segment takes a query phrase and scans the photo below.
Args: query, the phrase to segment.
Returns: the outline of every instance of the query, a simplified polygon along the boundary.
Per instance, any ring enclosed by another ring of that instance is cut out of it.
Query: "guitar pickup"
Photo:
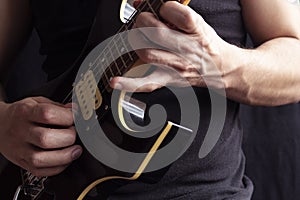
[[[89,120],[92,116],[93,115],[93,111],[97,109],[101,106],[102,102],[102,96],[99,90],[96,80],[92,71],[88,70],[83,76],[81,80],[76,84],[75,88],[75,92],[80,109],[82,113],[82,115],[85,120]]]

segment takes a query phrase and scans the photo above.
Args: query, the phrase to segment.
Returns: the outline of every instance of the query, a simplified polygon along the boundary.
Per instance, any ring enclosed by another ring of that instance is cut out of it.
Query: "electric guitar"
[[[37,91],[30,95],[41,95],[63,103],[74,101],[78,106],[78,113],[75,117],[75,123],[78,136],[77,143],[83,144],[84,148],[82,156],[71,164],[65,171],[58,175],[51,177],[35,177],[30,172],[20,169],[10,162],[0,175],[0,199],[33,200],[51,200],[94,199],[103,200],[108,198],[115,190],[131,181],[137,180],[148,183],[156,183],[168,169],[170,163],[156,169],[154,168],[161,160],[161,154],[174,157],[175,160],[184,152],[191,142],[197,127],[190,127],[183,125],[179,102],[174,94],[166,88],[149,93],[128,93],[121,91],[113,91],[109,86],[110,78],[114,76],[121,76],[140,63],[137,54],[133,51],[126,51],[129,47],[125,38],[118,35],[113,37],[112,35],[130,30],[138,14],[144,11],[151,12],[158,16],[158,10],[165,1],[161,0],[146,0],[141,3],[130,19],[125,19],[124,14],[127,0],[101,0],[95,20],[86,44],[81,54],[69,70]],[[156,116],[151,108],[158,104],[165,108],[165,113],[161,116]],[[172,152],[163,151],[169,144],[173,145]],[[148,67],[142,73],[151,73],[152,66]],[[187,5],[190,0],[185,0],[180,2]],[[178,144],[172,141],[177,137]],[[98,47],[100,42],[106,45]],[[122,152],[123,156],[117,153]],[[113,57],[118,58],[109,60]]]

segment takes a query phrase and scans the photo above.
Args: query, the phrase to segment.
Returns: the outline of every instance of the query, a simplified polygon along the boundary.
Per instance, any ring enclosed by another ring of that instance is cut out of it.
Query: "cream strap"
[[[114,179],[131,180],[136,180],[142,174],[146,167],[149,163],[155,153],[171,129],[173,125],[173,123],[168,121],[167,125],[166,126],[163,130],[158,138],[148,153],[145,158],[142,162],[138,169],[132,177],[128,177],[114,176],[104,177],[93,182],[91,184],[86,187],[77,199],[78,200],[83,200],[86,195],[95,187],[102,182]]]

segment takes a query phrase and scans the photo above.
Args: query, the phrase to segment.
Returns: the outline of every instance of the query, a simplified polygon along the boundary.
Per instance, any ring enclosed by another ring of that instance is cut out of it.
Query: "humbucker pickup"
[[[82,113],[82,115],[85,120],[89,120],[92,116],[93,114],[93,110],[97,109],[101,106],[102,102],[102,96],[97,85],[97,83],[93,73],[90,69],[82,76],[82,79],[77,83],[75,87],[75,91],[79,106]]]

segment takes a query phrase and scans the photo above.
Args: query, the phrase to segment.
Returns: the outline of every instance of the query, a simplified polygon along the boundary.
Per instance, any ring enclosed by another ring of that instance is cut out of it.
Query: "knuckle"
[[[50,122],[54,116],[53,117],[53,113],[51,109],[47,107],[41,106],[43,107],[39,107],[40,111],[40,117],[43,121],[48,122]]]
[[[149,92],[151,92],[155,90],[156,88],[157,90],[157,86],[155,84],[151,84],[149,88]]]
[[[29,168],[32,169],[33,169],[33,170],[41,166],[42,162],[42,160],[39,155],[40,154],[35,153],[33,154],[29,157],[29,163],[31,167]]]
[[[145,90],[147,91],[145,92],[152,92],[158,88],[156,84],[150,84],[148,85],[147,86]]]
[[[146,12],[141,12],[138,16],[136,20],[137,25],[140,26],[144,27],[155,26],[155,23],[156,25],[158,21],[155,16],[152,12],[150,12],[144,11]]]
[[[156,28],[154,31],[152,36],[151,36],[153,41],[159,41],[163,39],[168,39],[168,35],[167,35],[168,33],[166,28]]]
[[[146,12],[141,12],[138,16],[136,20],[137,24],[141,24],[142,23],[147,19],[148,13]]]
[[[11,110],[12,108],[11,113],[15,113],[18,112],[19,116],[21,116],[19,115],[23,116],[27,115],[31,107],[31,105],[29,103],[25,102],[18,102],[14,104],[12,104]]]
[[[46,130],[43,131],[42,130],[38,137],[39,146],[42,148],[50,148],[50,133]]]
[[[147,63],[154,63],[155,59],[154,59],[155,57],[153,51],[154,50],[146,49],[148,50],[144,49],[146,50],[140,51],[140,55],[139,55],[142,60]]]

